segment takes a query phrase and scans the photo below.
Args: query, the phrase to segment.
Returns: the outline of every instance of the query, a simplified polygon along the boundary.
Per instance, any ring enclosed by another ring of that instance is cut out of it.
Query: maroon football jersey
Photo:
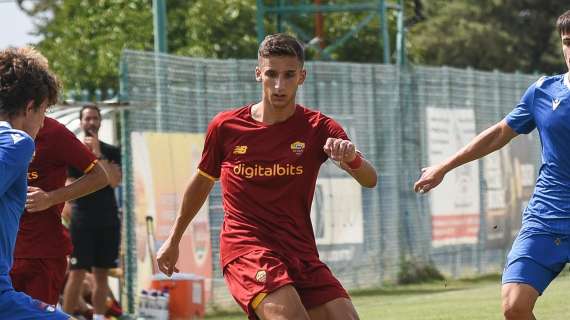
[[[251,117],[251,104],[235,110],[220,113],[213,119],[208,128],[202,158],[199,167],[200,173],[208,177],[221,180],[225,215],[221,233],[221,261],[224,266],[240,255],[257,250],[271,250],[284,255],[292,254],[298,257],[314,258],[318,256],[315,240],[310,219],[310,210],[319,168],[328,158],[323,148],[328,137],[347,139],[347,135],[338,123],[319,112],[297,105],[294,114],[286,121],[270,125],[260,123]]]
[[[92,169],[97,160],[90,150],[80,141],[76,138],[74,134],[56,120],[46,117],[44,123],[35,140],[35,152],[28,170],[28,185],[40,188],[47,192],[64,187],[67,176],[68,167],[73,167],[82,171],[87,172]],[[24,212],[21,218],[14,255],[17,258],[49,258],[65,256],[71,253],[72,245],[68,235],[61,222],[61,213],[64,203],[51,207],[41,212]]]

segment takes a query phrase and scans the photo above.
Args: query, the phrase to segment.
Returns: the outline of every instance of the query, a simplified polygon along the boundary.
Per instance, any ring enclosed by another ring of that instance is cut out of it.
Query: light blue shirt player
[[[34,299],[23,293],[14,291],[9,275],[13,262],[13,254],[20,218],[24,210],[27,191],[27,172],[34,150],[34,141],[28,134],[23,131],[12,129],[9,123],[0,121],[0,319],[69,319],[69,316],[57,311],[54,307]]]
[[[548,77],[543,77],[529,87],[523,96],[521,101],[505,119],[509,127],[519,134],[528,134],[536,128],[540,136],[542,148],[542,161],[534,192],[523,214],[522,227],[508,256],[502,280],[503,284],[508,283],[522,283],[530,285],[541,294],[555,277],[561,272],[570,258],[570,94],[570,81],[567,74]]]
[[[542,161],[534,193],[523,215],[523,227],[531,227],[550,232],[570,235],[570,85],[568,74],[549,77],[543,77],[527,89],[521,101],[511,113],[505,119],[508,125],[516,132],[520,134],[526,134],[537,128],[539,133],[542,146]]]

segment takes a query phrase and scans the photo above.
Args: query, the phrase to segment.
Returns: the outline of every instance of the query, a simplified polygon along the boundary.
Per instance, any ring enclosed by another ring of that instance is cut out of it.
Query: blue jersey
[[[541,140],[542,150],[542,161],[534,192],[526,209],[523,214],[523,228],[528,227],[550,232],[564,234],[570,234],[570,82],[567,74],[548,77],[543,77],[529,87],[516,107],[505,119],[508,125],[519,134],[527,134],[537,128]]]
[[[13,129],[7,122],[0,122],[0,292],[11,288],[11,281],[9,281],[9,273],[11,269],[13,261],[13,253],[19,225],[19,221],[24,209],[27,191],[27,172],[34,150],[34,141],[29,135],[22,131]]]

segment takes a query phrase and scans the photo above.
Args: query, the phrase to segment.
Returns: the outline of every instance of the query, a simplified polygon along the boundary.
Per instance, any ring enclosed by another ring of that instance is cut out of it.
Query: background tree
[[[371,63],[383,63],[383,45],[380,33],[380,20],[377,15],[364,27],[340,47],[331,52],[331,59],[335,61],[345,61]],[[329,46],[337,41],[365,19],[371,12],[336,12],[323,14],[324,26],[324,43]],[[287,16],[286,20],[303,30],[308,36],[313,37],[315,28],[315,19],[313,14],[299,14]],[[396,61],[395,51],[396,45],[397,11],[388,8],[386,15],[390,36],[391,60]],[[409,24],[415,23],[422,20],[422,2],[418,0],[404,0],[406,16]],[[340,0],[330,1],[322,0],[321,3],[340,4],[354,4],[356,0]],[[310,46],[308,52],[309,60],[317,57],[317,51],[314,46]],[[266,4],[277,5],[278,1],[274,0],[267,0]],[[275,16],[272,16],[272,21],[270,25],[275,31]],[[296,33],[286,22],[285,26],[287,31]],[[304,1],[290,1],[287,3],[300,3]],[[357,2],[365,3],[365,0],[361,0]],[[396,4],[399,0],[392,0]],[[305,42],[311,40],[304,38]]]
[[[257,53],[256,10],[255,1],[247,0],[206,0],[196,1],[178,0],[182,5],[173,5],[168,1],[169,20],[168,24],[170,51],[176,54],[196,57],[250,59],[255,58]]]
[[[560,39],[555,27],[556,18],[569,8],[564,1],[548,0],[464,0],[451,2],[444,0],[423,0],[426,19],[410,28],[408,34],[408,43],[409,57],[413,63],[428,65],[445,65],[457,67],[472,67],[476,69],[487,70],[496,69],[507,72],[520,71],[524,72],[559,73],[565,70],[560,48]]]
[[[560,52],[559,37],[554,26],[556,17],[569,8],[562,0],[405,0],[408,56],[412,63],[426,65],[445,65],[457,67],[472,67],[476,69],[549,73],[559,73],[565,71]],[[153,50],[152,0],[17,0],[21,7],[32,16],[41,40],[37,45],[51,62],[52,66],[62,79],[67,89],[82,88],[117,89],[119,59],[123,49]],[[168,0],[168,52],[180,55],[211,58],[255,58],[257,45],[255,0]],[[351,39],[332,53],[332,59],[337,61],[382,62],[382,45],[378,31],[379,19],[375,18]],[[338,39],[364,19],[367,13],[335,13],[324,15],[325,41],[328,45]],[[313,14],[289,16],[288,20],[311,36],[315,28]],[[396,11],[388,10],[391,49],[395,48]],[[276,32],[275,20],[273,16],[265,20],[266,33]],[[308,50],[309,59],[315,58],[316,50]],[[333,3],[355,3],[351,0],[337,0]],[[267,4],[274,5],[278,0],[266,0]]]
[[[47,0],[39,3],[29,11],[34,16],[38,34],[42,39],[38,44],[39,49],[49,60],[51,66],[62,80],[66,90],[80,88],[92,90],[98,88],[105,90],[109,88],[118,89],[118,70],[120,55],[124,48],[143,50],[151,50],[153,45],[152,26],[152,13],[147,0],[101,0],[93,1],[77,0],[55,1]]]
[[[121,52],[127,48],[137,50],[153,50],[153,31],[152,0],[18,0],[21,8],[33,17],[37,30],[36,34],[42,39],[37,45],[50,61],[52,67],[62,79],[67,90],[81,88],[91,90],[96,89],[118,88],[118,69]],[[255,2],[248,0],[169,0],[167,10],[168,45],[169,53],[200,57],[223,58],[247,58],[255,57],[257,43],[255,29]]]

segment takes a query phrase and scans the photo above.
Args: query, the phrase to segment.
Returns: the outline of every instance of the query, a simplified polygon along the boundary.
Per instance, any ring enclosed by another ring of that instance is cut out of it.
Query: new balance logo
[[[246,154],[247,150],[248,147],[246,146],[236,146],[234,149],[233,154],[242,154],[240,155]]]
[[[558,99],[554,99],[552,103],[552,107],[553,111],[556,110],[560,103],[560,100]]]
[[[13,138],[13,143],[15,144],[24,139],[25,139],[25,137],[19,134],[11,134],[12,140]]]

